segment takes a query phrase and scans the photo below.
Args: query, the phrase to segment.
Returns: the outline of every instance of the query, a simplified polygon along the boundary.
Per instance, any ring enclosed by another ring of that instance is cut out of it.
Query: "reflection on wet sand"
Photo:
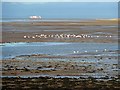
[[[25,89],[43,89],[41,90],[48,89],[57,89],[59,88],[71,90],[79,90],[89,88],[96,88],[96,90],[99,88],[120,88],[119,85],[120,81],[119,78],[118,54],[119,56],[118,43],[118,35],[117,20],[88,20],[84,21],[58,21],[50,22],[45,21],[39,22],[41,21],[27,22],[3,22],[3,40],[0,46],[3,50],[3,56],[0,56],[2,65],[2,74],[1,78],[3,78],[3,89],[9,89],[13,88],[14,89],[18,88]]]

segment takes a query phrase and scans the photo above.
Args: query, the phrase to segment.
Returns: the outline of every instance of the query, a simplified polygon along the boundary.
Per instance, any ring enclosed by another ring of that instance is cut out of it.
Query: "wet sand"
[[[2,61],[3,65],[2,68],[3,72],[3,76],[38,76],[42,75],[59,76],[70,76],[95,77],[97,78],[106,77],[106,76],[110,78],[113,77],[118,77],[118,56],[105,56],[87,55],[83,54],[83,56],[78,55],[80,54],[68,56],[53,56],[37,54],[38,55],[24,55],[16,57],[12,59],[4,60]]]
[[[2,63],[3,64],[2,69],[2,78],[3,90],[5,89],[9,90],[10,89],[39,89],[44,90],[48,89],[53,90],[53,89],[72,90],[81,90],[88,89],[86,90],[93,89],[99,89],[101,88],[105,90],[119,90],[120,86],[119,87],[120,81],[118,74],[118,62],[117,64],[118,57],[116,56],[83,56],[79,57],[73,56],[72,57],[66,56],[63,57],[59,56],[36,55],[26,55],[24,56],[19,56],[15,58],[11,59],[3,60]],[[96,61],[94,62],[90,62],[88,59],[87,61],[88,58],[92,60],[92,59],[96,59]],[[105,61],[106,58],[108,62]]]
[[[77,90],[92,89],[92,88],[96,89],[101,88],[111,90],[119,89],[120,80],[118,76],[118,57],[116,56],[95,56],[93,55],[89,56],[85,55],[81,56],[77,55],[65,56],[51,56],[43,54],[38,54],[34,55],[27,55],[19,56],[17,57],[4,60],[1,61],[2,65],[2,77],[3,90],[8,89],[6,90],[19,88],[24,89],[37,89],[44,90],[48,89],[53,90],[57,89],[72,90]],[[3,28],[2,36],[3,34],[2,41],[0,41],[4,43],[7,42],[11,43],[12,42],[79,42],[110,43],[118,43],[118,26],[117,28],[118,21],[114,20],[89,20],[91,21],[69,22],[5,22],[1,25],[3,25],[2,30]],[[66,36],[62,37],[64,38],[59,37],[61,34],[66,35],[72,34],[76,35],[80,35],[82,37],[74,37],[66,38]],[[45,36],[51,36],[46,38],[45,37],[39,38],[37,37],[41,34]],[[90,62],[89,60],[95,60],[95,62]],[[58,37],[54,37],[57,33]],[[81,35],[88,35],[84,37]],[[97,38],[91,36],[98,36]],[[70,77],[74,77],[74,79],[72,78]],[[27,37],[30,36],[30,38]],[[64,77],[66,78],[61,78]]]
[[[2,33],[3,37],[2,38],[2,42],[96,42],[113,43],[118,42],[117,35],[118,37],[118,26],[117,28],[118,21],[111,20],[91,20],[87,21],[67,22],[62,21],[60,22],[57,21],[53,22],[6,22],[2,23],[3,27],[2,25],[3,32]],[[44,34],[48,36],[50,35],[54,35],[54,36],[58,34],[59,35],[63,34],[64,35],[74,34],[77,35],[83,35],[81,34],[92,36],[102,36],[105,38],[88,37],[90,38],[57,38],[53,37],[41,38],[35,36],[38,35],[42,35],[40,34]],[[31,38],[24,38],[24,36],[28,36]],[[112,37],[109,37],[110,36]]]

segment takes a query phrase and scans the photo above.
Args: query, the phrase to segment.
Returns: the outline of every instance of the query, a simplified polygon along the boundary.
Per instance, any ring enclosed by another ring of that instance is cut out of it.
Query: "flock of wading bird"
[[[24,37],[22,38],[27,39],[33,38],[31,39],[40,38],[50,38],[63,39],[68,38],[66,39],[75,38],[110,38],[115,36],[109,35],[100,35],[102,36],[98,35],[94,35],[80,34],[53,34],[49,35],[45,34],[36,34],[31,36],[29,35],[24,35]]]
[[[73,51],[73,52],[75,54],[75,53],[81,53],[80,51]],[[111,50],[104,49],[103,52],[106,52]],[[95,50],[95,52],[102,52],[100,50]],[[88,51],[86,50],[84,51],[86,54]],[[83,53],[83,52],[82,53]]]

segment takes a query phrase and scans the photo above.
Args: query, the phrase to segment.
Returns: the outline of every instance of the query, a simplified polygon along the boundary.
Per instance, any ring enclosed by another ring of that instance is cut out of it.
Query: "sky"
[[[118,2],[120,0],[0,0],[3,2]]]
[[[20,17],[18,18],[23,17],[29,17],[27,16],[32,15],[31,13],[33,13],[35,15],[41,15],[45,17],[45,18],[50,18],[57,17],[55,18],[61,17],[65,17],[65,19],[68,15],[69,18],[74,17],[79,18],[80,16],[83,17],[87,17],[89,16],[89,18],[94,18],[92,17],[99,18],[108,18],[106,17],[111,18],[117,17],[117,10],[118,8],[114,5],[103,5],[101,8],[101,5],[93,5],[89,6],[83,5],[85,6],[79,6],[81,5],[76,6],[76,4],[74,5],[70,5],[73,6],[72,11],[69,10],[71,7],[64,5],[60,7],[59,6],[63,4],[54,5],[52,4],[47,4],[45,3],[54,2],[58,2],[56,3],[61,2],[117,2],[120,0],[0,0],[3,2],[11,2],[13,3],[4,4],[2,8],[3,12],[2,12],[3,17]],[[39,2],[39,5],[36,5],[35,2]],[[31,12],[31,6],[33,11]],[[16,2],[20,2],[23,4],[18,3]],[[45,5],[40,5],[40,3],[43,4]],[[72,15],[70,16],[71,13],[69,12],[72,12]],[[80,13],[81,11],[83,14],[83,15]],[[35,9],[38,8],[39,8],[39,10]],[[22,14],[21,13],[24,13],[22,17]],[[63,13],[64,13],[64,15],[60,14]],[[28,4],[32,4],[31,5],[27,5]],[[85,8],[84,9],[84,10],[81,9]],[[28,3],[31,2],[33,3]],[[22,5],[25,4],[26,4],[26,5]],[[56,14],[58,13],[59,15]],[[1,18],[1,13],[0,15]],[[88,15],[88,16],[84,16],[87,15]],[[45,9],[42,9],[43,8]],[[0,11],[1,12],[1,9]],[[49,12],[50,11],[52,12]],[[59,13],[60,12],[62,13]],[[49,17],[48,16],[49,14]]]
[[[58,2],[48,3],[42,3],[44,4],[38,3],[22,3],[8,2],[4,2],[2,6],[2,10],[3,14],[2,13],[3,18],[29,18],[27,17],[35,15],[38,16],[42,16],[42,18],[81,18],[86,19],[86,18],[90,19],[95,18],[93,19],[102,18],[117,18],[118,7],[117,7],[118,5],[119,4],[111,2],[106,3],[102,2],[100,4],[100,2],[98,3],[94,2],[88,3],[90,2],[71,2],[73,3],[69,2],[63,3]]]

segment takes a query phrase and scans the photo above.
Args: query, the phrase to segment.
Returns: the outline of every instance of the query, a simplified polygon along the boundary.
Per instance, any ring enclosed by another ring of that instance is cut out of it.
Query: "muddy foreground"
[[[116,79],[114,79],[107,81],[106,79],[102,80],[97,80],[93,78],[89,78],[85,80],[86,79],[79,79],[63,78],[52,78],[48,77],[32,78],[23,78],[17,77],[19,78],[3,78],[3,88],[1,89],[6,90],[17,90],[15,89],[22,90],[119,90],[120,86],[120,84],[119,86],[120,81],[116,81]]]

